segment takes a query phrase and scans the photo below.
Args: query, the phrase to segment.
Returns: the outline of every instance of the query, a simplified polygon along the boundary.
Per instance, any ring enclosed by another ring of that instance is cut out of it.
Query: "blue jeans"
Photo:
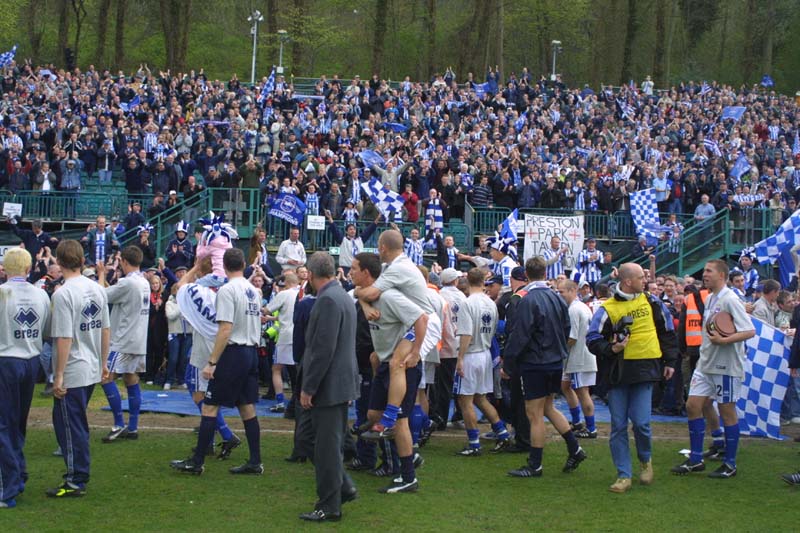
[[[52,343],[48,341],[49,342],[43,342],[42,348],[42,352],[39,358],[40,365],[46,377],[46,382],[49,384],[53,382],[52,355],[53,350],[52,347]]]
[[[188,334],[169,334],[168,347],[168,358],[165,382],[170,384],[178,382],[176,378],[184,376],[186,364],[192,345],[192,335]]]
[[[800,378],[794,378],[790,377],[785,398],[781,410],[781,418],[788,420],[795,417],[800,417]]]
[[[610,447],[612,458],[618,473],[618,478],[632,478],[632,469],[627,428],[629,419],[632,423],[638,458],[640,462],[648,462],[651,457],[651,429],[650,425],[653,382],[616,386],[608,391],[608,405],[611,417],[611,426]]]
[[[112,170],[99,170],[98,172],[99,178],[99,182],[102,184],[110,184],[112,180]]]

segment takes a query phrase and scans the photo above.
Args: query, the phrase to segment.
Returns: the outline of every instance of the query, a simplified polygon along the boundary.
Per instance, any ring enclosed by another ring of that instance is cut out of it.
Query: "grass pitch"
[[[682,459],[677,452],[688,440],[656,440],[654,452],[655,483],[647,488],[636,483],[628,494],[616,495],[606,490],[615,477],[606,439],[582,442],[590,457],[572,474],[560,473],[566,454],[562,440],[550,440],[545,449],[543,478],[510,479],[505,472],[526,462],[523,454],[462,458],[453,454],[462,444],[460,439],[435,436],[423,451],[427,463],[419,470],[420,493],[385,496],[376,491],[388,481],[362,473],[354,475],[361,497],[345,506],[341,523],[319,525],[302,523],[296,516],[312,508],[315,498],[313,466],[284,463],[291,446],[291,435],[266,431],[262,436],[262,452],[266,471],[263,476],[231,476],[226,469],[247,459],[245,443],[228,461],[209,460],[203,476],[186,476],[168,468],[169,459],[184,458],[195,441],[191,431],[157,431],[142,429],[140,440],[103,444],[99,441],[105,430],[92,431],[92,478],[85,498],[58,500],[45,498],[44,489],[59,484],[64,460],[50,455],[56,446],[51,429],[31,428],[26,449],[31,478],[15,509],[0,511],[1,531],[293,531],[297,530],[392,531],[624,531],[649,529],[696,531],[796,531],[796,520],[792,518],[800,493],[779,480],[778,473],[796,470],[800,464],[797,444],[747,439],[741,445],[738,477],[728,480],[710,480],[702,474],[684,477],[671,476],[667,470]],[[262,429],[270,423],[262,420]]]

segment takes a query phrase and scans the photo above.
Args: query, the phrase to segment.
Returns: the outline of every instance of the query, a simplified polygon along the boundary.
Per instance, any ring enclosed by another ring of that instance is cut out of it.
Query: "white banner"
[[[524,225],[525,229],[524,236],[524,261],[533,256],[543,256],[545,250],[549,249],[551,237],[560,237],[562,246],[568,246],[569,254],[564,257],[564,267],[571,270],[576,263],[578,255],[583,248],[585,235],[584,230],[584,216],[554,216],[525,214]]]
[[[20,216],[22,215],[22,203],[3,202],[2,215],[7,217]]]
[[[307,225],[307,229],[312,230],[325,230],[325,216],[307,215],[306,217]]]

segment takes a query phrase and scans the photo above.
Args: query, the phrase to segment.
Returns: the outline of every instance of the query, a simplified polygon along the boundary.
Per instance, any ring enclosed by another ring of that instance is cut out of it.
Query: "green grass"
[[[635,485],[627,495],[606,492],[615,475],[606,440],[583,442],[590,456],[573,475],[560,472],[566,454],[561,439],[547,443],[544,460],[545,476],[539,479],[510,479],[505,472],[524,463],[523,454],[461,458],[452,454],[462,444],[458,439],[435,437],[424,451],[426,464],[418,473],[422,490],[417,494],[386,496],[376,492],[386,481],[363,474],[354,476],[361,498],[345,506],[343,522],[325,527],[344,530],[429,531],[504,530],[613,531],[655,528],[662,530],[712,531],[796,530],[788,516],[797,505],[800,494],[780,481],[777,474],[798,468],[796,445],[751,439],[743,443],[739,457],[741,471],[735,480],[715,481],[700,475],[684,478],[668,475],[668,468],[681,459],[677,453],[684,442],[656,440],[654,458],[656,481],[651,487]],[[64,467],[62,459],[50,456],[55,442],[51,430],[31,429],[26,448],[31,479],[15,510],[0,511],[2,531],[268,531],[321,530],[319,526],[299,522],[297,515],[312,508],[315,498],[313,466],[288,464],[282,460],[289,452],[291,440],[287,434],[263,433],[262,444],[266,475],[237,477],[227,474],[227,468],[246,458],[246,445],[235,451],[231,461],[210,460],[203,476],[184,476],[168,469],[169,459],[183,458],[194,441],[191,432],[143,432],[140,441],[101,445],[102,430],[92,431],[92,477],[86,498],[56,501],[44,497],[44,490],[59,483]]]

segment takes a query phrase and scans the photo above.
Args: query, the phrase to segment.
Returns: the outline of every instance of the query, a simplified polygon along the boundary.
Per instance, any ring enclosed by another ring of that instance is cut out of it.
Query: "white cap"
[[[441,272],[440,277],[442,283],[447,284],[451,283],[464,275],[462,272],[453,268],[446,268]]]

